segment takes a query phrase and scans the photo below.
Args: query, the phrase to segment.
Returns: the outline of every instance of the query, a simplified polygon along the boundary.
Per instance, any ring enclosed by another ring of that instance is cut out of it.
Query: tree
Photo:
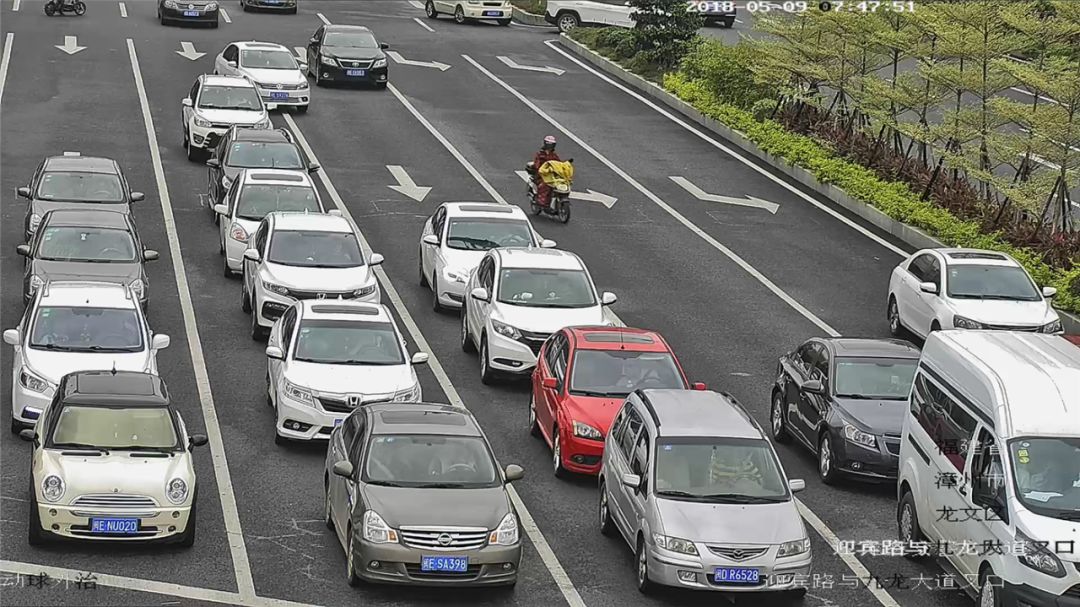
[[[695,42],[704,20],[700,13],[689,11],[685,0],[629,0],[630,6],[635,9],[631,16],[635,23],[633,34],[637,48],[644,54],[647,59],[663,69],[674,68]]]

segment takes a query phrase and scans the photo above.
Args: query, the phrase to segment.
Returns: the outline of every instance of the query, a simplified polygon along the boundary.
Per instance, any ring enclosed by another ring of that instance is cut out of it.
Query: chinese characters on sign
[[[91,573],[79,573],[74,580],[62,579],[55,578],[44,572],[36,574],[22,574],[2,572],[0,576],[0,588],[31,588],[37,590],[49,588],[62,588],[66,591],[71,590],[97,590],[97,577]]]

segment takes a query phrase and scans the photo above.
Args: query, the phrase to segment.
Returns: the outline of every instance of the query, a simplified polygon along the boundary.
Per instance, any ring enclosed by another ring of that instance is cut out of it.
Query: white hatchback
[[[409,357],[405,340],[386,306],[349,300],[303,300],[286,310],[271,332],[266,350],[267,360],[267,402],[277,412],[275,441],[279,444],[288,439],[300,440],[329,439],[334,428],[356,407],[377,402],[422,402],[422,390],[413,366],[427,362],[428,354],[420,352]]]
[[[229,44],[214,58],[214,73],[219,75],[240,76],[247,78],[254,83],[263,101],[281,106],[291,106],[302,112],[307,111],[310,100],[310,89],[305,73],[307,66],[297,60],[287,47],[274,43],[251,41],[242,41]]]
[[[267,112],[268,106],[264,104],[254,84],[246,78],[233,76],[199,75],[187,97],[182,100],[183,145],[187,150],[188,159],[205,161],[206,157],[217,145],[221,137],[234,125],[258,128],[271,128],[272,124]]]

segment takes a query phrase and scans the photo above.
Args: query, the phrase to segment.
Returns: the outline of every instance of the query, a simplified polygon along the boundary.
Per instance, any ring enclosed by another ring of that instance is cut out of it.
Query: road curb
[[[516,7],[512,7],[512,17],[514,21],[525,25],[538,26],[553,27],[551,24],[547,23],[544,16],[531,13],[522,10]]]
[[[944,243],[917,228],[896,220],[870,205],[856,199],[843,190],[831,184],[821,183],[808,171],[760,149],[756,144],[723,123],[706,115],[656,84],[633,73],[582,44],[562,33],[559,40],[560,45],[627,85],[669,107],[717,135],[763,163],[803,185],[819,195],[892,235],[915,249],[946,247]],[[1066,332],[1071,335],[1080,335],[1080,317],[1058,309]]]

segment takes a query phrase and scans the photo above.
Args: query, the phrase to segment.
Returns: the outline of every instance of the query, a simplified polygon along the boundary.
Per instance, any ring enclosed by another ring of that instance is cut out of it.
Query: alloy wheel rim
[[[905,504],[901,512],[900,528],[901,540],[907,543],[911,542],[913,537],[913,523],[911,509],[909,505]]]
[[[994,588],[988,576],[987,578],[983,583],[980,601],[980,607],[995,607]]]
[[[573,18],[569,16],[565,16],[560,20],[560,24],[564,31],[572,30],[575,26]]]
[[[778,436],[782,428],[782,421],[781,402],[778,395],[774,400],[772,416],[772,424],[774,436]]]
[[[827,438],[821,443],[819,458],[819,469],[822,475],[823,476],[827,476],[831,467],[831,455],[829,442]]]
[[[553,467],[557,472],[561,467],[561,441],[557,432],[553,442]]]
[[[488,360],[487,362],[487,349],[486,342],[481,343],[480,355],[481,375],[487,375]]]
[[[897,307],[895,302],[890,304],[889,316],[890,326],[893,331],[896,331],[899,327],[899,323],[898,312]]]
[[[643,586],[647,578],[647,556],[645,552],[644,545],[639,549],[638,564],[638,578],[639,586]]]
[[[606,490],[601,489],[601,492],[599,508],[600,523],[601,527],[605,526],[608,518],[608,512],[607,495]]]
[[[531,399],[529,409],[529,425],[530,431],[536,424],[535,404]]]

